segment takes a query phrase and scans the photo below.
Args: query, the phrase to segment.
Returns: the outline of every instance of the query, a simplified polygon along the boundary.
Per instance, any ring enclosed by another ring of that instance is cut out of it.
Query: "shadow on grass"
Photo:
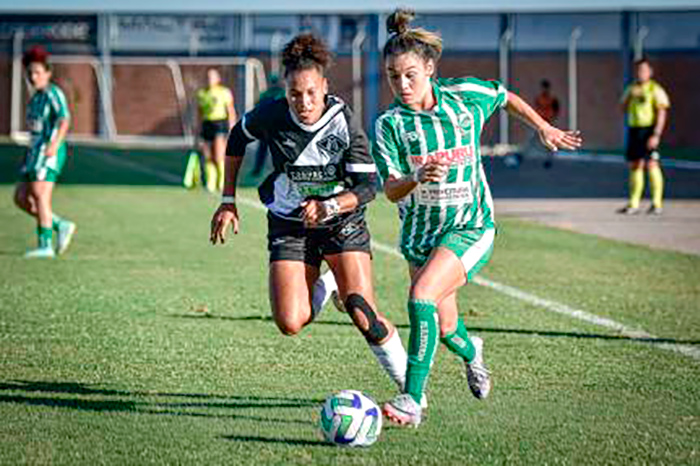
[[[82,411],[105,412],[123,412],[167,416],[180,416],[235,419],[254,421],[303,425],[312,425],[311,420],[287,419],[236,413],[231,411],[243,409],[261,410],[287,408],[294,409],[316,407],[324,400],[275,397],[245,396],[235,396],[189,393],[172,393],[116,390],[98,388],[79,383],[69,382],[23,381],[0,382],[0,391],[25,392],[21,394],[0,394],[0,403],[19,404],[72,409]],[[156,398],[177,398],[179,397],[192,398],[196,400],[213,399],[218,401],[173,402]],[[53,393],[57,396],[36,396],[35,393]],[[111,399],[86,398],[87,396],[116,397]],[[69,397],[65,395],[80,395],[81,397]]]
[[[273,438],[258,436],[234,435],[222,435],[220,438],[231,441],[240,442],[252,442],[274,444],[281,444],[295,446],[315,446],[337,448],[333,445],[321,440],[293,439],[277,438]]]
[[[597,339],[619,341],[629,341],[656,344],[666,344],[700,345],[700,340],[683,340],[668,338],[637,337],[621,335],[608,335],[591,333],[569,332],[528,329],[500,328],[496,327],[482,327],[468,326],[469,332],[483,333],[506,334],[560,338]],[[205,320],[211,319],[233,321],[255,321],[268,322],[272,321],[272,317],[255,315],[237,317],[208,314],[195,315],[193,314],[179,314],[171,317],[198,320],[196,319]],[[313,322],[313,325],[340,326],[349,326],[354,325],[350,322],[320,320]],[[409,328],[408,324],[394,324],[398,328]]]

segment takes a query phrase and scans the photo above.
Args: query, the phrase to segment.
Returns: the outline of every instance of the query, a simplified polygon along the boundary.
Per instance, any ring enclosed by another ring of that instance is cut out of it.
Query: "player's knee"
[[[347,311],[351,316],[356,325],[367,341],[371,343],[376,344],[386,339],[390,332],[390,330],[386,324],[380,320],[376,313],[365,299],[359,294],[353,293],[348,296],[345,301],[345,306]],[[364,322],[359,323],[360,315]]]
[[[302,329],[304,325],[298,322],[287,320],[276,320],[276,324],[278,328],[283,335],[289,336],[293,336],[298,334]]]

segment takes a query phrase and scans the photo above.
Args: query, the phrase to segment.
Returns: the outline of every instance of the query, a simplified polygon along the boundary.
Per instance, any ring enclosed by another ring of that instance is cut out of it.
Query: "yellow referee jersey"
[[[627,102],[627,120],[629,127],[650,127],[655,124],[657,113],[659,109],[666,109],[670,107],[670,101],[667,94],[660,84],[653,80],[650,80],[644,83],[633,83],[626,88],[622,98],[622,103]]]
[[[224,120],[228,119],[228,105],[233,103],[233,97],[231,91],[222,85],[218,85],[213,87],[202,88],[197,93],[197,99],[203,121],[211,121]]]

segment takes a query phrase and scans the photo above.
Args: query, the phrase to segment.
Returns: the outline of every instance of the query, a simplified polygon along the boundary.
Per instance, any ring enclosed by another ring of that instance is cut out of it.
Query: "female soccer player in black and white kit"
[[[377,311],[371,279],[370,235],[365,220],[365,205],[375,197],[376,168],[369,152],[366,135],[353,120],[350,109],[338,98],[328,94],[328,84],[325,74],[332,57],[322,41],[311,34],[300,34],[285,46],[282,58],[285,71],[286,97],[259,106],[244,116],[233,129],[229,137],[226,160],[224,196],[211,222],[211,243],[223,243],[229,225],[236,234],[239,228],[239,215],[235,204],[236,180],[247,145],[254,140],[264,140],[270,148],[274,170],[259,188],[260,197],[268,210],[269,287],[273,318],[282,334],[295,335],[315,318],[335,283],[342,303],[382,366],[401,389],[404,385],[407,357],[396,328]],[[331,272],[319,278],[322,260],[327,263]]]

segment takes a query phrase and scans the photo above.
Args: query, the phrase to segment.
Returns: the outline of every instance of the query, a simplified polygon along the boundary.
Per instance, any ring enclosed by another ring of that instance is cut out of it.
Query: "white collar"
[[[316,132],[325,125],[344,107],[344,103],[340,100],[329,95],[327,102],[331,105],[329,107],[318,121],[312,125],[307,125],[301,122],[291,108],[288,109],[289,114],[293,122],[303,130],[309,132]]]

